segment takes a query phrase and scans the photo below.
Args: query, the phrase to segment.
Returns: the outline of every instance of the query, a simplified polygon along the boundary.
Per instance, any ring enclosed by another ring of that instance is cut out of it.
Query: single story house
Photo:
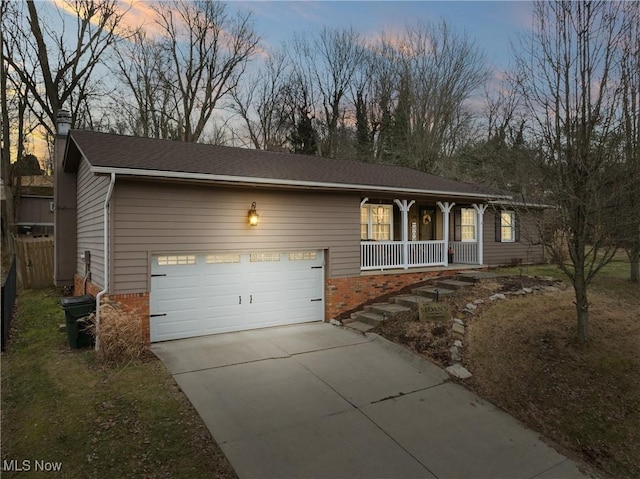
[[[20,182],[20,193],[19,206],[16,226],[18,235],[23,236],[40,237],[53,235],[54,225],[54,197],[53,176],[36,175],[34,176],[24,176],[15,178],[16,183]]]
[[[328,320],[371,299],[432,276],[451,274],[462,268],[481,268],[519,261],[542,262],[544,249],[521,232],[530,219],[502,205],[510,200],[478,185],[455,181],[403,167],[344,160],[73,130],[62,120],[56,140],[56,197],[55,201],[56,285],[73,286],[75,295],[86,293],[113,298],[138,310],[150,342],[311,321]]]

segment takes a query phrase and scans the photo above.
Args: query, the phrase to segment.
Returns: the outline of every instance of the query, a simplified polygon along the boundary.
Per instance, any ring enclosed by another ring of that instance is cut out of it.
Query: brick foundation
[[[109,295],[105,294],[103,297],[104,300],[115,301],[121,304],[137,318],[140,322],[143,334],[146,344],[150,344],[149,300],[149,292],[145,293],[137,293],[117,294]],[[84,287],[84,278],[76,274],[74,277],[74,295],[90,294],[95,297],[102,289],[88,280],[86,284],[86,290]]]

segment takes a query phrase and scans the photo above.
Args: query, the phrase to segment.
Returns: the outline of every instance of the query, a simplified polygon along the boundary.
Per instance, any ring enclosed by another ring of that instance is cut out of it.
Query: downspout
[[[104,289],[99,292],[96,296],[96,306],[95,323],[96,333],[95,350],[98,351],[100,347],[99,324],[100,326],[100,304],[102,296],[108,291],[109,287],[109,215],[109,208],[116,177],[115,173],[111,173],[110,183],[108,189],[103,207],[103,225],[104,229],[103,233],[104,247]]]

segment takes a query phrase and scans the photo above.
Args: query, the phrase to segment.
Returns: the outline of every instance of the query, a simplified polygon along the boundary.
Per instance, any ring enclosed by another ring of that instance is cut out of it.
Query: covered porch
[[[394,199],[393,203],[384,201],[370,202],[368,197],[361,201],[361,235],[360,254],[362,271],[402,269],[429,267],[446,267],[453,264],[466,265],[483,265],[483,218],[487,205],[479,203],[463,204],[454,210],[455,202],[416,203],[416,200]]]

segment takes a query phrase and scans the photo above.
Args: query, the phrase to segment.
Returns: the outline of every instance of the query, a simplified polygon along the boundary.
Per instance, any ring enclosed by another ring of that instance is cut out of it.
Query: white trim
[[[110,203],[116,179],[116,173],[111,173],[110,181],[103,206],[103,229],[104,251],[104,288],[97,294],[95,299],[96,303],[95,324],[96,333],[95,344],[95,350],[98,351],[100,347],[100,333],[99,329],[100,323],[100,304],[102,296],[109,291],[109,269],[110,265],[109,260],[109,223]]]
[[[158,178],[168,178],[244,184],[250,184],[318,188],[323,188],[344,190],[390,192],[414,194],[425,194],[446,196],[462,198],[500,198],[508,200],[510,196],[454,192],[450,191],[424,190],[409,188],[339,183],[299,180],[277,179],[237,176],[182,172],[125,168],[115,168],[95,166],[91,166],[91,172],[95,174],[110,174],[114,173],[121,176],[136,176]]]
[[[448,266],[449,231],[450,215],[451,211],[455,205],[455,203],[443,202],[438,201],[436,204],[441,209],[443,216],[443,240],[444,244],[447,249],[444,259],[444,267]]]
[[[478,264],[482,265],[484,260],[483,252],[484,248],[484,214],[489,205],[486,204],[472,204],[477,213],[478,221],[478,232],[479,230],[477,245],[477,256]]]
[[[20,222],[15,224],[17,225],[15,226],[54,226],[54,223],[42,223],[24,222]]]
[[[394,201],[400,210],[401,214],[401,221],[403,249],[404,269],[409,269],[409,254],[408,245],[409,237],[408,214],[411,207],[415,204],[415,199],[409,202],[405,199],[403,200],[395,199]]]
[[[488,205],[497,205],[505,207],[519,207],[542,208],[558,208],[558,206],[540,203],[530,203],[518,201],[509,201],[507,196],[503,196],[499,197],[504,199],[502,200],[498,199],[492,200],[488,200]]]

